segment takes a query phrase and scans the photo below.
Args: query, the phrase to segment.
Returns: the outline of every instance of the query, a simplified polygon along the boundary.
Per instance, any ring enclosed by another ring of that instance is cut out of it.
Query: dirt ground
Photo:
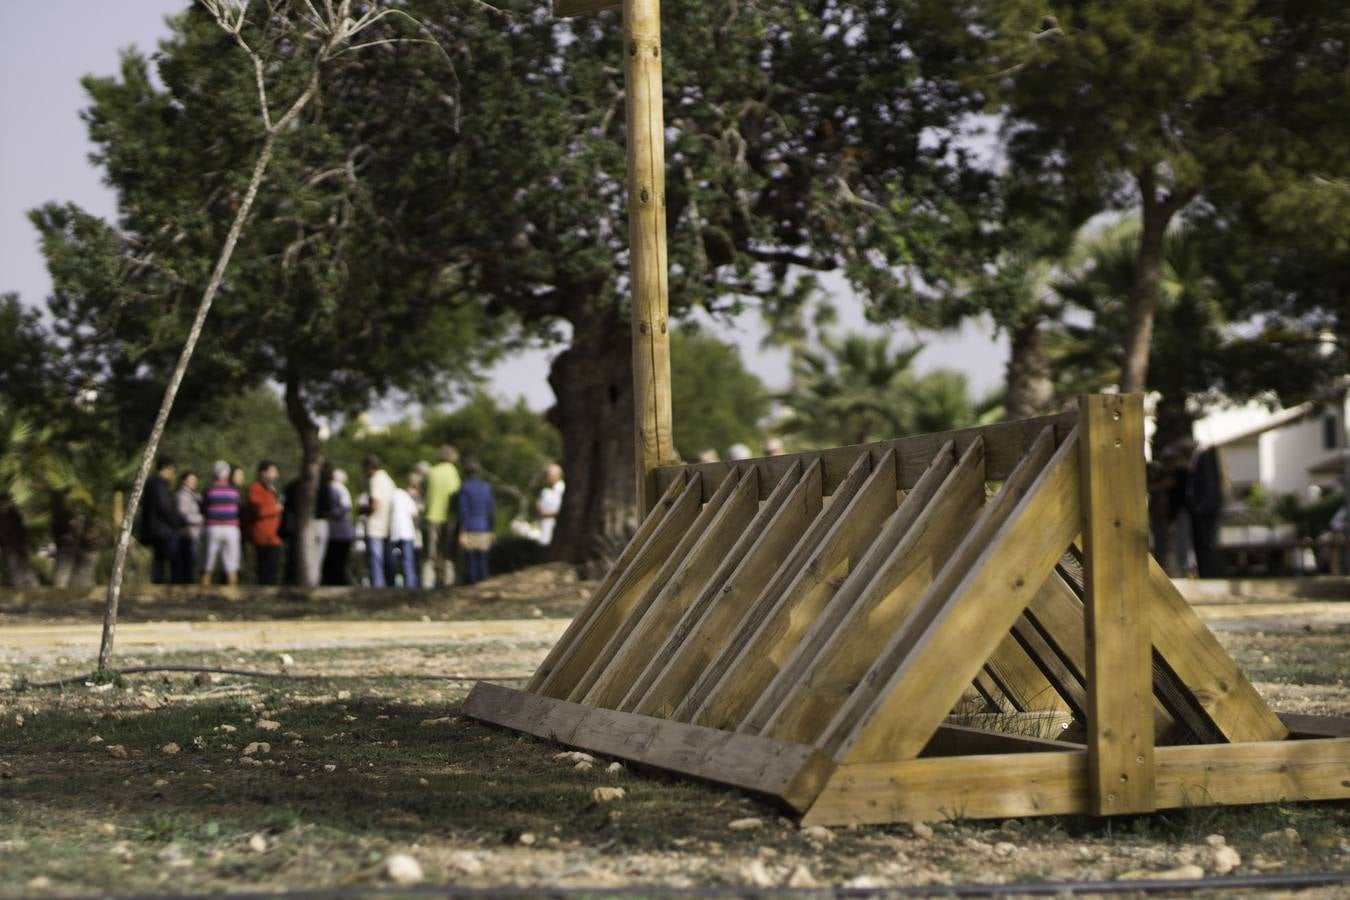
[[[1327,803],[1188,810],[1106,820],[1071,817],[840,829],[801,829],[771,805],[735,792],[563,754],[567,749],[478,724],[457,714],[474,678],[527,677],[590,588],[562,569],[527,572],[468,592],[366,598],[364,609],[334,613],[331,600],[175,598],[170,617],[162,598],[140,605],[123,633],[121,666],[194,665],[249,671],[249,675],[162,673],[126,676],[121,683],[35,688],[32,684],[88,671],[97,623],[90,609],[44,608],[41,598],[0,604],[0,896],[382,887],[396,882],[411,858],[427,883],[472,887],[575,888],[849,887],[860,888],[1154,877],[1193,866],[1212,876],[1239,860],[1231,875],[1350,871],[1350,803]],[[1211,617],[1211,624],[1275,709],[1350,717],[1350,607],[1293,600],[1286,609]],[[276,605],[304,602],[305,615],[276,616]],[[1345,896],[1344,885],[1303,892],[1306,897]],[[622,787],[621,799],[599,800],[594,790]]]

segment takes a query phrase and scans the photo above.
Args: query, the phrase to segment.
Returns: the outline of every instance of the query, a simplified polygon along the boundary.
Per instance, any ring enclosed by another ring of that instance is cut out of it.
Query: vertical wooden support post
[[[636,455],[639,507],[644,517],[657,499],[653,469],[674,461],[670,383],[664,146],[659,0],[623,0],[623,14],[627,119],[627,155],[632,297],[631,303]]]
[[[1103,815],[1144,812],[1156,809],[1154,777],[1154,735],[1152,711],[1151,636],[1147,615],[1148,581],[1146,485],[1142,399],[1140,395],[1089,395],[1080,398],[1080,453],[1087,635],[1088,772],[1092,812]]]

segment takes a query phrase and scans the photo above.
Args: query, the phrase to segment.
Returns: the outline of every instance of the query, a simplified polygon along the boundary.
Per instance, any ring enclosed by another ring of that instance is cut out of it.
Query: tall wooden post
[[[627,123],[628,202],[630,219],[631,297],[637,486],[640,509],[645,516],[657,499],[653,469],[674,460],[670,383],[664,141],[659,0],[623,0],[623,13]]]

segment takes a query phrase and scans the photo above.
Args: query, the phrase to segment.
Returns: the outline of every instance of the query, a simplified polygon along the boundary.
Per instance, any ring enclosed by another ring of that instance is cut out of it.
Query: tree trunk
[[[1156,308],[1160,289],[1166,231],[1174,214],[1194,196],[1195,190],[1174,189],[1160,197],[1156,189],[1156,177],[1152,168],[1146,168],[1137,178],[1142,199],[1140,240],[1135,262],[1134,279],[1127,302],[1123,361],[1120,389],[1123,393],[1141,393],[1146,391],[1149,360]]]
[[[1010,332],[1010,352],[1007,367],[1006,381],[1005,418],[1012,420],[1049,414],[1054,408],[1054,386],[1050,363],[1045,348],[1041,325],[1044,318],[1038,313],[1027,313]]]
[[[294,515],[295,531],[287,552],[296,554],[296,560],[292,570],[295,574],[296,584],[308,587],[317,586],[318,580],[313,577],[319,567],[314,559],[313,528],[315,505],[323,457],[318,425],[309,408],[297,376],[288,374],[285,387],[285,402],[288,418],[298,435],[302,451],[300,490],[296,494]]]
[[[552,558],[576,564],[591,574],[603,569],[622,549],[638,525],[633,419],[632,356],[627,324],[616,317],[574,321],[573,344],[553,361],[548,379],[557,399],[548,416],[561,433],[566,489],[551,551]]]
[[[10,587],[31,588],[39,585],[39,579],[31,561],[22,515],[8,496],[0,496],[0,577],[0,583]]]

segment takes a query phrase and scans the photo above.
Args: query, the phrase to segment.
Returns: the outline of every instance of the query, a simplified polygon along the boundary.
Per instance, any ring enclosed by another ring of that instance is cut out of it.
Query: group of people
[[[278,490],[279,468],[269,459],[259,463],[255,479],[245,487],[245,471],[221,460],[212,467],[212,481],[203,492],[196,472],[178,474],[174,459],[162,455],[142,501],[137,537],[152,550],[151,578],[156,583],[211,583],[220,574],[229,585],[238,584],[245,542],[253,548],[256,583],[275,586],[284,559],[286,583],[347,585],[349,559],[354,542],[364,551],[364,582],[373,587],[445,586],[455,582],[455,557],[463,552],[465,582],[472,584],[489,577],[488,555],[495,541],[496,509],[493,492],[475,458],[460,459],[455,447],[441,447],[436,464],[419,463],[399,488],[376,453],[363,460],[368,489],[353,503],[345,470],[324,466],[312,497],[303,497],[306,481],[297,477]],[[549,465],[536,507],[541,544],[551,542],[564,491],[561,467]],[[312,502],[312,520],[307,536],[299,526],[299,509],[305,498]]]

